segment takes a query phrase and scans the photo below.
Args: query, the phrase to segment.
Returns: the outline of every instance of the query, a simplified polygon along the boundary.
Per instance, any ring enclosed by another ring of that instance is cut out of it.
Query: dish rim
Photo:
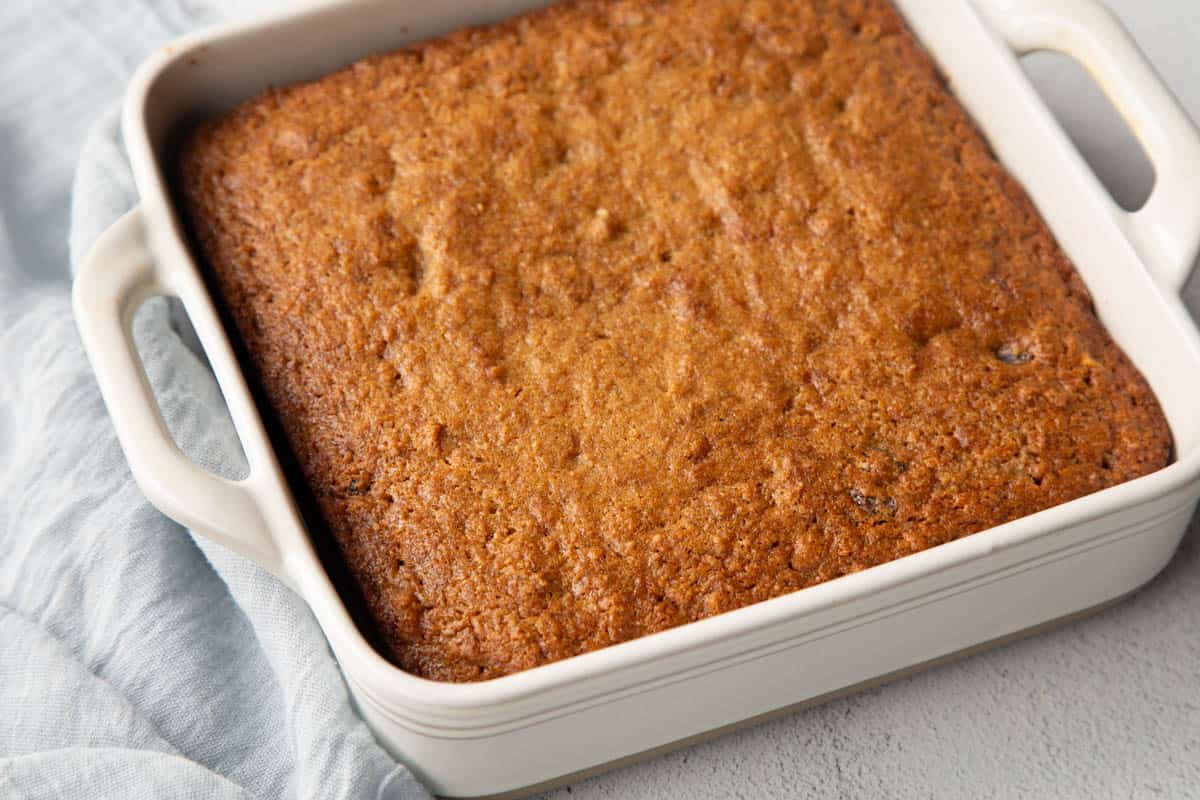
[[[433,714],[494,710],[606,676],[610,677],[659,661],[862,600],[1064,529],[1138,507],[1183,489],[1200,478],[1199,446],[1176,452],[1174,462],[1154,473],[878,566],[722,614],[490,680],[464,683],[437,681],[415,676],[390,663],[369,643],[351,617],[311,545],[311,539],[302,522],[293,536],[279,529],[287,523],[283,510],[264,512],[269,535],[280,549],[282,571],[314,609],[347,677],[382,709],[402,707],[411,714],[396,715],[403,724],[426,724],[419,718]],[[146,121],[153,111],[150,100],[157,81],[168,71],[207,48],[233,40],[269,38],[276,28],[328,13],[362,13],[355,4],[318,3],[186,35],[156,53],[141,66],[130,83],[123,110],[123,130],[150,236],[173,238],[184,259],[151,246],[163,264],[164,288],[194,302],[198,288],[212,302],[189,244],[182,238],[178,213]],[[268,440],[238,424],[238,434],[252,467],[246,482],[257,493],[282,491],[295,519],[294,499]],[[1200,369],[1200,338],[1178,295],[1153,280],[1154,287],[1176,325],[1189,339],[1193,369]],[[228,363],[218,381],[233,412],[237,395],[248,395],[246,378],[235,361],[231,379]],[[200,324],[188,308],[207,351],[213,336],[228,340],[226,330]],[[434,722],[433,727],[462,730],[478,728],[467,719]],[[608,693],[598,688],[592,697]]]

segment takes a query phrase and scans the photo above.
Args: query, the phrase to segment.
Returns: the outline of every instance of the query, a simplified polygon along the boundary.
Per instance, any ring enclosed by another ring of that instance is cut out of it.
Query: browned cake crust
[[[181,187],[190,222],[267,395],[397,664],[421,676],[454,681],[492,678],[743,606],[882,563],[1148,473],[1169,462],[1169,429],[1147,384],[1098,323],[1085,288],[1020,187],[1002,169],[894,10],[883,1],[584,0],[365,61],[315,82],[268,92],[194,131],[181,154]]]

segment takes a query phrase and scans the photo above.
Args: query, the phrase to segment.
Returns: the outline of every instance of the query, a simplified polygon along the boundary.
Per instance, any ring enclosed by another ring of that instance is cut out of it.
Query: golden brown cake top
[[[182,152],[182,188],[191,223],[267,395],[396,661],[419,675],[455,681],[495,677],[776,596],[959,537],[1155,470],[1169,460],[1169,433],[1152,393],[1097,321],[1085,289],[1019,186],[1005,174],[893,9],[883,1],[583,0],[362,62],[316,82],[268,92],[197,130]]]

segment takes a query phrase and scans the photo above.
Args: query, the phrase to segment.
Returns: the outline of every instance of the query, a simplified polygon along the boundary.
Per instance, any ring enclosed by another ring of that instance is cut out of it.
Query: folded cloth
[[[322,633],[306,605],[264,569],[194,536],[153,509],[133,483],[78,339],[70,307],[66,220],[70,217],[69,262],[76,266],[100,232],[137,201],[119,139],[117,103],[130,73],[151,49],[223,11],[212,3],[111,0],[76,5],[70,11],[34,0],[9,1],[0,11],[0,208],[0,493],[0,734],[0,797],[428,798],[409,772],[386,755],[350,707],[347,689]],[[166,299],[147,302],[135,320],[136,336],[168,426],[185,452],[212,471],[235,476],[245,465],[217,386]]]

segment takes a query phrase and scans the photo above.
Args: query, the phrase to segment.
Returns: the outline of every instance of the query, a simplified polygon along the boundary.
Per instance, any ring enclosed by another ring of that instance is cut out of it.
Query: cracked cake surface
[[[1170,435],[1154,395],[1096,318],[1086,289],[1020,186],[1001,167],[892,6],[877,0],[581,0],[364,60],[316,81],[269,91],[190,131],[179,154],[178,186],[186,218],[250,363],[394,661],[416,675],[451,681],[488,679],[679,625],[861,570],[1143,475],[1169,463]]]

